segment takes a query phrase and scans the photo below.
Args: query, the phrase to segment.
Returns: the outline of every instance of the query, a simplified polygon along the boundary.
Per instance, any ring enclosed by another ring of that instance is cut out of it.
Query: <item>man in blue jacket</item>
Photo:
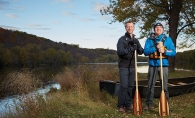
[[[137,50],[137,54],[141,55],[142,53],[143,55],[143,49],[140,44],[138,40],[137,38],[136,40],[134,33],[133,35],[134,27],[134,23],[130,21],[129,21],[125,23],[125,28],[126,32],[124,36],[120,37],[117,44],[117,52],[119,59],[118,65],[119,69],[120,84],[120,88],[118,98],[118,104],[119,112],[120,112],[124,113],[127,109],[131,110],[133,109],[132,100],[132,89],[134,88],[135,74],[135,62],[134,51]]]
[[[169,67],[168,57],[172,57],[176,55],[176,50],[171,38],[166,36],[163,34],[164,30],[163,26],[161,23],[157,23],[154,27],[154,33],[151,34],[151,35],[146,41],[144,48],[144,54],[145,56],[149,56],[149,60],[148,79],[148,89],[146,95],[146,108],[145,106],[144,110],[149,110],[153,103],[154,91],[154,87],[156,82],[156,78],[157,74],[158,74],[160,81],[160,53],[162,53],[162,58],[163,74],[164,90],[167,100],[169,99],[169,94],[167,86],[168,80],[168,65]]]

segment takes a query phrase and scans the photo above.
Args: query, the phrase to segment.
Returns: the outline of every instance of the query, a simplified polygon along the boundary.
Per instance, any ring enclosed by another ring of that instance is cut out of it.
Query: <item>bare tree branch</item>
[[[177,35],[178,37],[178,35],[185,27],[190,26],[194,24],[195,24],[195,22],[191,22],[193,23],[190,23],[184,26],[180,29],[178,30]]]

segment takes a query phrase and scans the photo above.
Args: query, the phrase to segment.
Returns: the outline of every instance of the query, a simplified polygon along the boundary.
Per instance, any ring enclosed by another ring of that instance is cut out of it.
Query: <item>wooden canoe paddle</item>
[[[161,79],[162,83],[161,81],[162,85],[162,89],[160,97],[159,106],[159,115],[162,116],[168,116],[169,114],[169,107],[168,102],[166,98],[166,96],[164,90],[164,81],[163,83],[164,80],[163,75],[162,60],[162,53],[160,53],[160,73]]]
[[[137,54],[136,49],[134,53],[135,59],[135,76],[136,84],[136,88],[134,96],[133,111],[134,115],[141,115],[143,110],[142,109],[142,102],[138,89],[138,85],[137,70]]]

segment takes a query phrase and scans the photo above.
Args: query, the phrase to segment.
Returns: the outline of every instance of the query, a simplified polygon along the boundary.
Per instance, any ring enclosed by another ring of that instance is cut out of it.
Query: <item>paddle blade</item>
[[[161,93],[159,104],[159,115],[162,116],[168,116],[169,114],[169,107],[168,102],[166,98],[166,96],[163,90]]]
[[[141,115],[143,111],[142,106],[142,101],[138,90],[135,91],[133,106],[133,109],[134,115]]]

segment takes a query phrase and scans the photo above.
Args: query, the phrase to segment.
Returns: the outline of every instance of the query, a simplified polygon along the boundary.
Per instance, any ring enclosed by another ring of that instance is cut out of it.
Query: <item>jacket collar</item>
[[[126,31],[125,36],[131,39],[132,38],[132,39],[136,36],[133,34],[133,36],[134,37],[130,37],[129,32],[128,34]]]
[[[161,41],[165,34],[162,34],[158,36],[157,35],[156,40]]]

